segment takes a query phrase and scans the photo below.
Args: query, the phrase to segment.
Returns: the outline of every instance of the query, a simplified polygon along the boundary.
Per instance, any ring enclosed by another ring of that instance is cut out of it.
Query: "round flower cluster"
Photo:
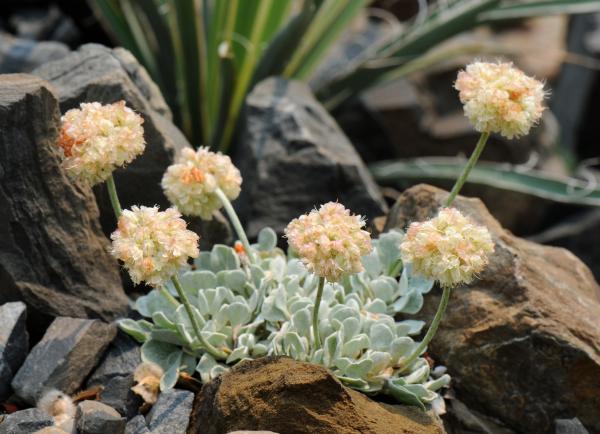
[[[476,62],[467,66],[465,71],[460,71],[454,86],[459,92],[459,97],[464,106],[464,112],[478,132],[496,132],[510,139],[516,137],[526,135],[532,126],[538,122],[544,109],[543,102],[545,95],[543,83],[527,75],[518,69],[513,67],[511,63],[496,63]]]
[[[124,210],[118,222],[118,229],[113,232],[111,237],[113,241],[111,253],[117,258],[121,260],[127,268],[134,283],[139,283],[143,281],[150,285],[155,286],[161,285],[174,275],[186,264],[189,257],[195,258],[199,255],[198,244],[199,238],[197,234],[186,229],[186,223],[176,209],[170,208],[165,211],[159,211],[157,207],[133,206],[131,210]]]
[[[296,251],[307,268],[319,276],[325,278],[330,282],[337,282],[345,275],[357,273],[363,270],[361,258],[372,250],[370,234],[361,228],[366,224],[360,216],[352,215],[342,204],[330,202],[321,206],[319,210],[314,210],[291,221],[285,230],[286,236],[291,247]]]
[[[488,254],[493,252],[494,246],[489,233],[485,227],[477,225],[454,208],[443,208],[435,218],[426,221],[411,224],[401,245],[402,260],[412,264],[415,272],[433,280],[437,280],[442,287],[451,287],[464,283],[470,283],[478,273],[482,271],[488,263]]]
[[[175,163],[168,168],[162,179],[162,186],[167,197],[183,214],[200,217],[206,220],[211,220],[214,212],[222,207],[221,202],[215,191],[218,187],[230,200],[237,198],[240,192],[242,179],[239,171],[232,163],[229,157],[220,153],[211,152],[206,148],[201,147],[196,151],[190,148],[183,149]]]
[[[144,131],[142,126],[143,120],[139,115],[125,105],[124,100],[113,104],[103,105],[97,102],[81,104],[79,109],[73,109],[66,112],[62,118],[62,126],[57,144],[62,148],[64,156],[63,167],[72,178],[94,185],[106,180],[115,169],[129,163],[145,149]]]

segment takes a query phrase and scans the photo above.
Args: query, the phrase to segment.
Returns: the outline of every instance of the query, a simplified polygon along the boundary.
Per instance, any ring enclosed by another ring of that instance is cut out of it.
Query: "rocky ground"
[[[61,113],[85,101],[113,102],[124,100],[144,117],[147,146],[145,155],[115,177],[123,204],[166,205],[158,180],[178,149],[190,145],[173,123],[166,102],[145,71],[127,51],[86,44],[75,51],[60,48],[44,62],[26,67],[29,74],[0,75],[0,408],[0,433],[225,433],[243,430],[265,430],[282,433],[562,433],[600,433],[600,288],[587,266],[567,250],[544,246],[512,235],[498,223],[479,200],[460,197],[455,206],[491,231],[496,247],[490,266],[474,285],[456,290],[440,330],[430,348],[430,357],[447,367],[454,381],[446,394],[447,412],[440,416],[376,400],[344,387],[323,368],[282,358],[266,358],[241,365],[198,390],[183,381],[148,408],[132,390],[134,369],[141,361],[138,343],[117,331],[114,319],[130,314],[129,301],[115,261],[107,254],[107,235],[113,228],[110,205],[102,188],[95,191],[72,183],[61,170],[55,145]],[[303,85],[273,78],[258,85],[249,98],[244,123],[244,146],[233,155],[245,178],[245,190],[238,207],[253,236],[266,224],[277,229],[318,202],[337,198],[370,220],[385,215],[385,228],[404,228],[409,222],[432,216],[448,193],[422,184],[401,193],[389,213],[385,200],[347,137]],[[35,407],[38,397],[51,387],[75,397],[76,417],[60,429],[50,415]],[[204,247],[232,238],[227,224],[219,220],[209,224],[191,223],[203,236]],[[418,319],[431,319],[440,295],[436,290],[427,299]]]

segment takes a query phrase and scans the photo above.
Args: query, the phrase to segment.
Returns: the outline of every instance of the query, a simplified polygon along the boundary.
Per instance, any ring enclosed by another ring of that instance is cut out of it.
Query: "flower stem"
[[[190,301],[189,300],[179,281],[178,277],[175,274],[172,278],[172,281],[181,300],[185,308],[195,333],[197,337],[200,342],[211,355],[218,359],[223,359],[227,357],[225,353],[217,349],[213,346],[203,337],[201,333],[201,329],[197,319],[193,312]]]
[[[313,331],[315,343],[315,349],[321,348],[321,343],[319,331],[319,327],[318,314],[322,296],[325,281],[325,277],[319,277],[318,287],[315,302],[313,309],[312,323],[313,327]]]
[[[112,174],[106,179],[106,184],[110,200],[116,218],[118,221],[122,213],[122,209],[120,203],[117,193],[115,183]]]
[[[254,256],[249,243],[247,236],[239,219],[231,203],[223,191],[218,187],[215,192],[219,198],[241,242],[251,262],[254,263]]]
[[[402,368],[401,370],[407,367],[417,359],[426,348],[435,335],[447,307],[451,292],[451,287],[444,287],[441,299],[438,308],[431,324],[425,336],[418,346],[408,358],[402,361]]]
[[[477,162],[490,136],[490,132],[485,132],[481,134],[481,135],[474,151],[470,157],[464,169],[460,176],[455,183],[449,196],[445,204],[446,207],[450,207],[466,181],[471,171]]]
[[[165,298],[170,304],[176,308],[179,307],[180,303],[177,300],[168,290],[165,286],[161,286],[159,287],[159,291]]]

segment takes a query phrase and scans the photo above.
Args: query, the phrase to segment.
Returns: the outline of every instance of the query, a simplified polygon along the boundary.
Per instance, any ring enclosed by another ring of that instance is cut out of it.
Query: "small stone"
[[[134,379],[133,374],[125,376],[118,376],[111,378],[108,382],[103,385],[103,389],[100,393],[99,397],[99,401],[110,406],[119,412],[123,416],[129,419],[135,416],[143,402],[141,398],[130,389],[134,386]]]
[[[185,390],[171,389],[160,394],[158,399],[146,417],[147,425],[150,430],[153,434],[186,434],[194,398],[194,393]]]
[[[76,417],[77,423],[77,429],[79,434],[123,434],[125,430],[126,422],[116,410],[109,406],[97,401],[87,400],[79,403],[77,409],[77,413]]]
[[[138,343],[120,330],[116,337],[111,343],[99,366],[93,373],[87,383],[87,387],[91,387],[97,385],[105,385],[113,378],[119,376],[127,376],[133,374],[136,368],[141,362],[140,347]]]
[[[126,425],[125,434],[145,434],[150,432],[146,424],[146,421],[143,415],[138,415],[130,420]]]
[[[0,334],[0,401],[5,399],[11,394],[11,388],[10,384],[15,374],[27,355],[29,343],[29,337],[26,328],[26,305],[21,302],[11,302],[0,306]]]
[[[8,415],[0,423],[0,433],[5,434],[30,434],[47,427],[52,426],[54,422],[51,416],[36,408],[32,408],[24,410],[18,411]]]
[[[580,419],[576,418],[570,419],[559,419],[555,420],[555,434],[589,434],[588,430],[587,430],[579,420]]]
[[[39,343],[35,345],[12,381],[12,386],[17,395],[29,403],[34,404],[44,389],[55,388],[69,395],[75,392],[82,384],[85,378],[93,368],[101,357],[103,353],[116,334],[116,327],[112,324],[107,324],[99,320],[88,320],[75,318],[59,317],[54,320]]]

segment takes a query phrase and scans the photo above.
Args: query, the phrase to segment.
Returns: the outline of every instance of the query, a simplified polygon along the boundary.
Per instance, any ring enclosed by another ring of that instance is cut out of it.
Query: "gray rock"
[[[126,420],[114,409],[107,405],[97,401],[87,400],[78,404],[76,417],[77,423],[77,430],[79,434],[122,434],[125,432]]]
[[[247,98],[244,136],[234,155],[234,161],[241,171],[244,181],[239,207],[250,237],[256,236],[259,230],[268,225],[279,232],[294,218],[325,202],[338,200],[355,213],[373,217],[386,213],[386,206],[377,187],[356,151],[330,115],[314,98],[306,84],[278,78],[270,78],[258,84]]]
[[[589,434],[588,430],[585,428],[578,418],[571,419],[559,419],[555,420],[555,434]]]
[[[129,419],[135,416],[144,401],[130,389],[134,386],[134,379],[132,374],[125,376],[120,376],[112,377],[110,380],[103,384],[103,388],[99,395],[99,401],[115,409],[123,416]]]
[[[54,320],[39,343],[34,346],[12,382],[12,386],[18,396],[33,405],[42,391],[47,388],[56,388],[67,394],[72,394],[82,385],[85,378],[95,366],[105,350],[116,334],[116,326],[97,320],[89,320],[61,317]]]
[[[158,204],[162,208],[170,206],[159,185],[165,169],[170,165],[177,150],[190,146],[183,134],[169,120],[170,112],[156,85],[128,51],[121,49],[112,49],[96,44],[86,44],[59,61],[47,63],[32,72],[47,80],[56,88],[62,113],[77,107],[83,102],[97,101],[104,104],[123,100],[143,117],[146,143],[146,151],[125,168],[117,169],[114,174],[116,185],[123,207],[127,208],[134,204],[151,206]],[[113,213],[104,183],[94,188],[101,213],[101,222],[106,233],[112,232],[115,226]]]
[[[145,434],[150,432],[146,424],[146,421],[143,415],[138,415],[130,420],[126,425],[125,434]]]
[[[119,331],[116,338],[112,341],[98,368],[96,369],[87,382],[88,387],[107,384],[110,380],[116,377],[124,377],[133,374],[136,368],[141,362],[140,347],[138,343],[124,333]]]
[[[32,408],[19,411],[6,415],[3,421],[0,420],[0,433],[5,434],[30,434],[53,425],[54,421],[48,414],[36,408]]]
[[[0,32],[0,73],[4,74],[9,73],[30,72],[44,63],[60,59],[66,56],[70,51],[66,45],[60,42],[50,41],[37,42],[29,39],[16,38],[7,33]]]
[[[171,389],[160,394],[158,399],[146,417],[147,426],[153,434],[185,434],[187,429],[194,399],[194,394],[188,391],[175,389]]]
[[[21,302],[14,302],[5,304],[0,306],[0,334],[0,401],[5,399],[11,394],[11,388],[10,384],[14,375],[27,355],[29,344],[29,337],[26,328],[26,318],[27,314],[25,304]]]
[[[0,302],[20,300],[37,311],[49,316],[95,317],[111,320],[128,312],[128,303],[119,277],[118,264],[108,253],[109,242],[102,233],[98,220],[98,210],[91,189],[70,181],[62,169],[56,141],[58,136],[60,117],[57,100],[50,85],[37,77],[21,74],[3,75],[0,84],[0,199]]]

